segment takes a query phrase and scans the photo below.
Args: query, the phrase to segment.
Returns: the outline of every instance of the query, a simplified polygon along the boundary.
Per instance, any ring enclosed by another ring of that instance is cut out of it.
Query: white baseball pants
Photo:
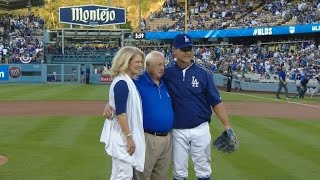
[[[317,83],[316,85],[316,89],[312,92],[311,97],[315,95],[315,94],[320,92],[320,83]]]
[[[191,129],[172,129],[173,151],[173,160],[174,178],[178,180],[183,179],[188,177],[188,159],[190,154],[193,161],[196,174],[197,178],[205,178],[210,177],[211,173],[211,136],[208,121],[196,127]]]
[[[125,162],[119,159],[112,157],[112,173],[110,179],[111,180],[132,180],[133,178],[133,167],[132,165]]]

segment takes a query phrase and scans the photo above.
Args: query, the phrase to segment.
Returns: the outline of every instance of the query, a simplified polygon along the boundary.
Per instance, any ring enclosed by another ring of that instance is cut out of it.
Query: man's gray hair
[[[147,61],[148,62],[152,62],[153,60],[153,58],[154,60],[156,56],[163,56],[161,57],[165,58],[164,54],[158,51],[152,51],[146,55],[145,60],[145,68],[146,66]]]

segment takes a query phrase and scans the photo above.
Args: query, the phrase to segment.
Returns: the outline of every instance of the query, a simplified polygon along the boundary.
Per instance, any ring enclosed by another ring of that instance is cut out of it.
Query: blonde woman
[[[135,47],[131,47],[127,46],[120,49],[113,59],[112,66],[110,71],[113,81],[109,90],[109,105],[115,108],[115,114],[112,118],[105,121],[100,140],[101,142],[105,143],[105,149],[108,155],[112,156],[112,173],[110,179],[113,180],[131,180],[133,177],[133,167],[138,171],[143,172],[145,159],[145,140],[143,128],[142,106],[140,96],[132,79],[133,79],[142,73],[145,55],[141,50]]]

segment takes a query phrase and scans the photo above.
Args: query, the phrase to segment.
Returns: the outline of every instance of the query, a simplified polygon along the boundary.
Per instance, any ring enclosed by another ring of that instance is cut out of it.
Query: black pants
[[[306,93],[307,89],[307,85],[302,85],[304,86],[301,86],[299,93],[299,98],[304,98],[304,94]]]
[[[230,77],[228,77],[226,86],[227,90],[227,92],[231,92],[232,82],[232,78]]]

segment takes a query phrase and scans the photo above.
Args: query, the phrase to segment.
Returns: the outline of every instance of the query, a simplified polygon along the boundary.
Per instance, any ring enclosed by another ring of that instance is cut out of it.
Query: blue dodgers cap
[[[191,47],[193,46],[192,39],[189,35],[185,34],[178,34],[173,40],[173,47],[177,48],[181,49],[179,48]]]

